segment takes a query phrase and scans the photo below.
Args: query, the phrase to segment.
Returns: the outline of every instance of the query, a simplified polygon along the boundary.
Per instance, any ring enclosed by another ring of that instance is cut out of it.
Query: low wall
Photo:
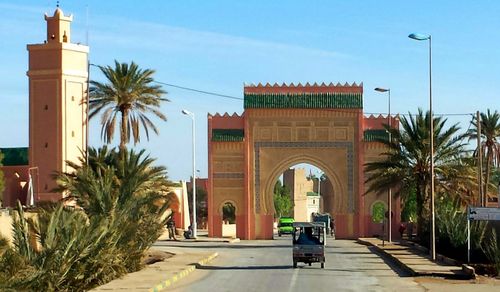
[[[222,237],[227,237],[236,238],[236,224],[223,224],[222,229]]]
[[[12,233],[12,218],[9,213],[9,209],[0,209],[0,235],[5,238],[11,243],[12,243],[13,234]]]

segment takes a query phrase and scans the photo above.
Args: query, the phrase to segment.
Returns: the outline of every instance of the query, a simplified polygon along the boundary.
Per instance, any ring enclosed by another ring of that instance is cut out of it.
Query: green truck
[[[294,230],[293,226],[294,220],[293,218],[289,217],[282,217],[279,219],[278,226],[278,236],[282,237],[280,236],[283,234],[292,234]]]

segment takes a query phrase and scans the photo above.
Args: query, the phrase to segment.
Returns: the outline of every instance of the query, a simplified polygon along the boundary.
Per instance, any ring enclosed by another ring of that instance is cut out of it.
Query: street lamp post
[[[435,261],[436,259],[435,244],[435,204],[434,181],[434,131],[433,122],[432,99],[432,64],[431,35],[420,34],[412,33],[408,37],[415,40],[419,41],[423,41],[428,40],[429,46],[429,100],[430,122],[430,168],[431,190],[431,246],[430,251],[432,260]]]
[[[388,211],[387,215],[388,225],[388,242],[390,243],[392,240],[392,190],[390,186],[388,189],[388,199],[387,197],[388,205]],[[378,87],[374,90],[380,92],[387,92],[388,94],[388,117],[387,115],[388,121],[389,130],[388,137],[388,141],[391,142],[391,131],[390,133],[391,125],[391,99],[390,88],[382,88]]]
[[[318,173],[318,194],[320,197],[321,193],[320,195],[321,183],[321,178],[323,174],[320,170]]]
[[[182,110],[182,113],[191,117],[192,121],[192,165],[193,167],[192,172],[193,181],[192,185],[193,201],[193,207],[192,205],[193,211],[193,220],[192,224],[193,236],[195,239],[197,236],[197,230],[196,209],[196,175],[195,154],[195,117],[194,113],[191,112],[186,110]]]

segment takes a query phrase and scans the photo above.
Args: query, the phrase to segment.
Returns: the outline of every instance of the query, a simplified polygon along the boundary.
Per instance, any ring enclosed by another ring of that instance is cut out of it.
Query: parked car
[[[294,218],[288,217],[282,217],[279,219],[278,226],[278,236],[282,237],[280,236],[283,234],[292,234],[294,230],[293,226],[294,220]]]

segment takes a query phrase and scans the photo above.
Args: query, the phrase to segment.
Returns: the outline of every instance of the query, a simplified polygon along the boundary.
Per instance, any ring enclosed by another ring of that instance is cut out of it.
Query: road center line
[[[296,282],[299,269],[297,268],[295,268],[294,271],[292,278],[290,282],[290,285],[288,291],[289,292],[293,291],[294,285],[295,287],[295,282]]]

